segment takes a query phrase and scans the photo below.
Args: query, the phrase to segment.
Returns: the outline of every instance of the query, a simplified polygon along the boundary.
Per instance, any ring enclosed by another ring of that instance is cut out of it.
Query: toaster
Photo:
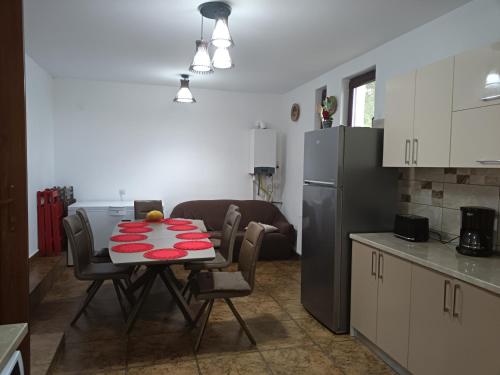
[[[416,215],[406,214],[397,214],[395,218],[394,229],[394,233],[396,237],[409,241],[416,242],[426,242],[429,238],[429,222],[428,218]]]

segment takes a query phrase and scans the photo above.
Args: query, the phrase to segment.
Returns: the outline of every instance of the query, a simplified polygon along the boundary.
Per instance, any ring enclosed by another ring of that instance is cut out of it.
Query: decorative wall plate
[[[298,103],[294,103],[291,108],[291,120],[295,122],[300,118],[300,106]]]

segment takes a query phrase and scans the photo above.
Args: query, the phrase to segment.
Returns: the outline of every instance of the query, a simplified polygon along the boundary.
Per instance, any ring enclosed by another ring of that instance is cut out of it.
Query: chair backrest
[[[222,231],[221,244],[219,250],[221,254],[226,260],[226,265],[229,266],[232,262],[233,255],[234,251],[234,245],[236,236],[241,218],[241,213],[238,211],[236,206],[234,206],[229,208],[223,225]]]
[[[70,244],[74,262],[74,271],[76,278],[80,279],[83,271],[90,263],[91,246],[89,236],[85,229],[84,225],[81,219],[78,215],[71,215],[63,219],[63,225]]]
[[[238,269],[253,290],[255,281],[255,272],[258,258],[264,234],[264,227],[255,222],[250,222],[247,229],[241,246]]]
[[[135,200],[134,203],[134,215],[136,220],[138,219],[142,219],[146,218],[147,213],[153,210],[157,210],[163,213],[163,208],[162,201],[160,200]]]
[[[84,229],[88,235],[89,237],[91,249],[91,255],[94,255],[95,252],[94,239],[92,228],[87,214],[85,209],[79,207],[76,211],[76,215],[81,219]]]

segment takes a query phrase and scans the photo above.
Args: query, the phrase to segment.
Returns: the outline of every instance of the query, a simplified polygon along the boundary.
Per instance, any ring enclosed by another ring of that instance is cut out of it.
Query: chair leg
[[[202,305],[199,310],[194,320],[193,325],[194,326],[196,326],[199,320],[202,316],[209,302],[209,300],[206,300]]]
[[[124,305],[119,286],[120,282],[119,280],[114,279],[112,280],[114,287],[122,313],[126,322],[127,319],[127,313]]]
[[[231,300],[226,298],[225,301],[238,321],[240,325],[245,332],[250,341],[253,345],[256,345],[256,341],[245,322],[239,314]]]
[[[186,283],[182,289],[181,292],[182,296],[185,296],[186,292],[188,291],[193,279],[195,275],[195,271],[193,270],[191,270],[187,278],[187,282]]]
[[[128,291],[125,287],[121,281],[122,280],[116,280],[118,281],[118,285],[122,292],[124,294],[128,301],[131,306],[135,305],[136,300],[133,294]],[[126,281],[125,284],[127,284]],[[125,280],[127,280],[126,278]]]
[[[92,286],[89,291],[79,310],[73,319],[70,324],[74,325],[77,321],[97,292],[103,283],[103,280],[97,280],[93,282]]]
[[[206,314],[201,327],[200,330],[194,349],[195,353],[197,353],[199,349],[201,342],[202,339],[206,329],[211,312],[213,307],[214,301],[215,300],[210,300],[208,303]]]
[[[90,291],[95,284],[95,281],[93,281],[88,287],[86,290],[87,293]]]

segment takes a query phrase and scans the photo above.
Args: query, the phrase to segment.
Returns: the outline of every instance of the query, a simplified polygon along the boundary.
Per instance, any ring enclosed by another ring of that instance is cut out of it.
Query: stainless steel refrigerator
[[[345,333],[349,331],[351,251],[350,233],[392,231],[395,214],[397,210],[397,189],[398,171],[394,168],[382,168],[383,140],[383,129],[361,128],[340,126],[305,133],[302,241],[302,266],[301,301],[304,307],[319,321],[335,333]]]

